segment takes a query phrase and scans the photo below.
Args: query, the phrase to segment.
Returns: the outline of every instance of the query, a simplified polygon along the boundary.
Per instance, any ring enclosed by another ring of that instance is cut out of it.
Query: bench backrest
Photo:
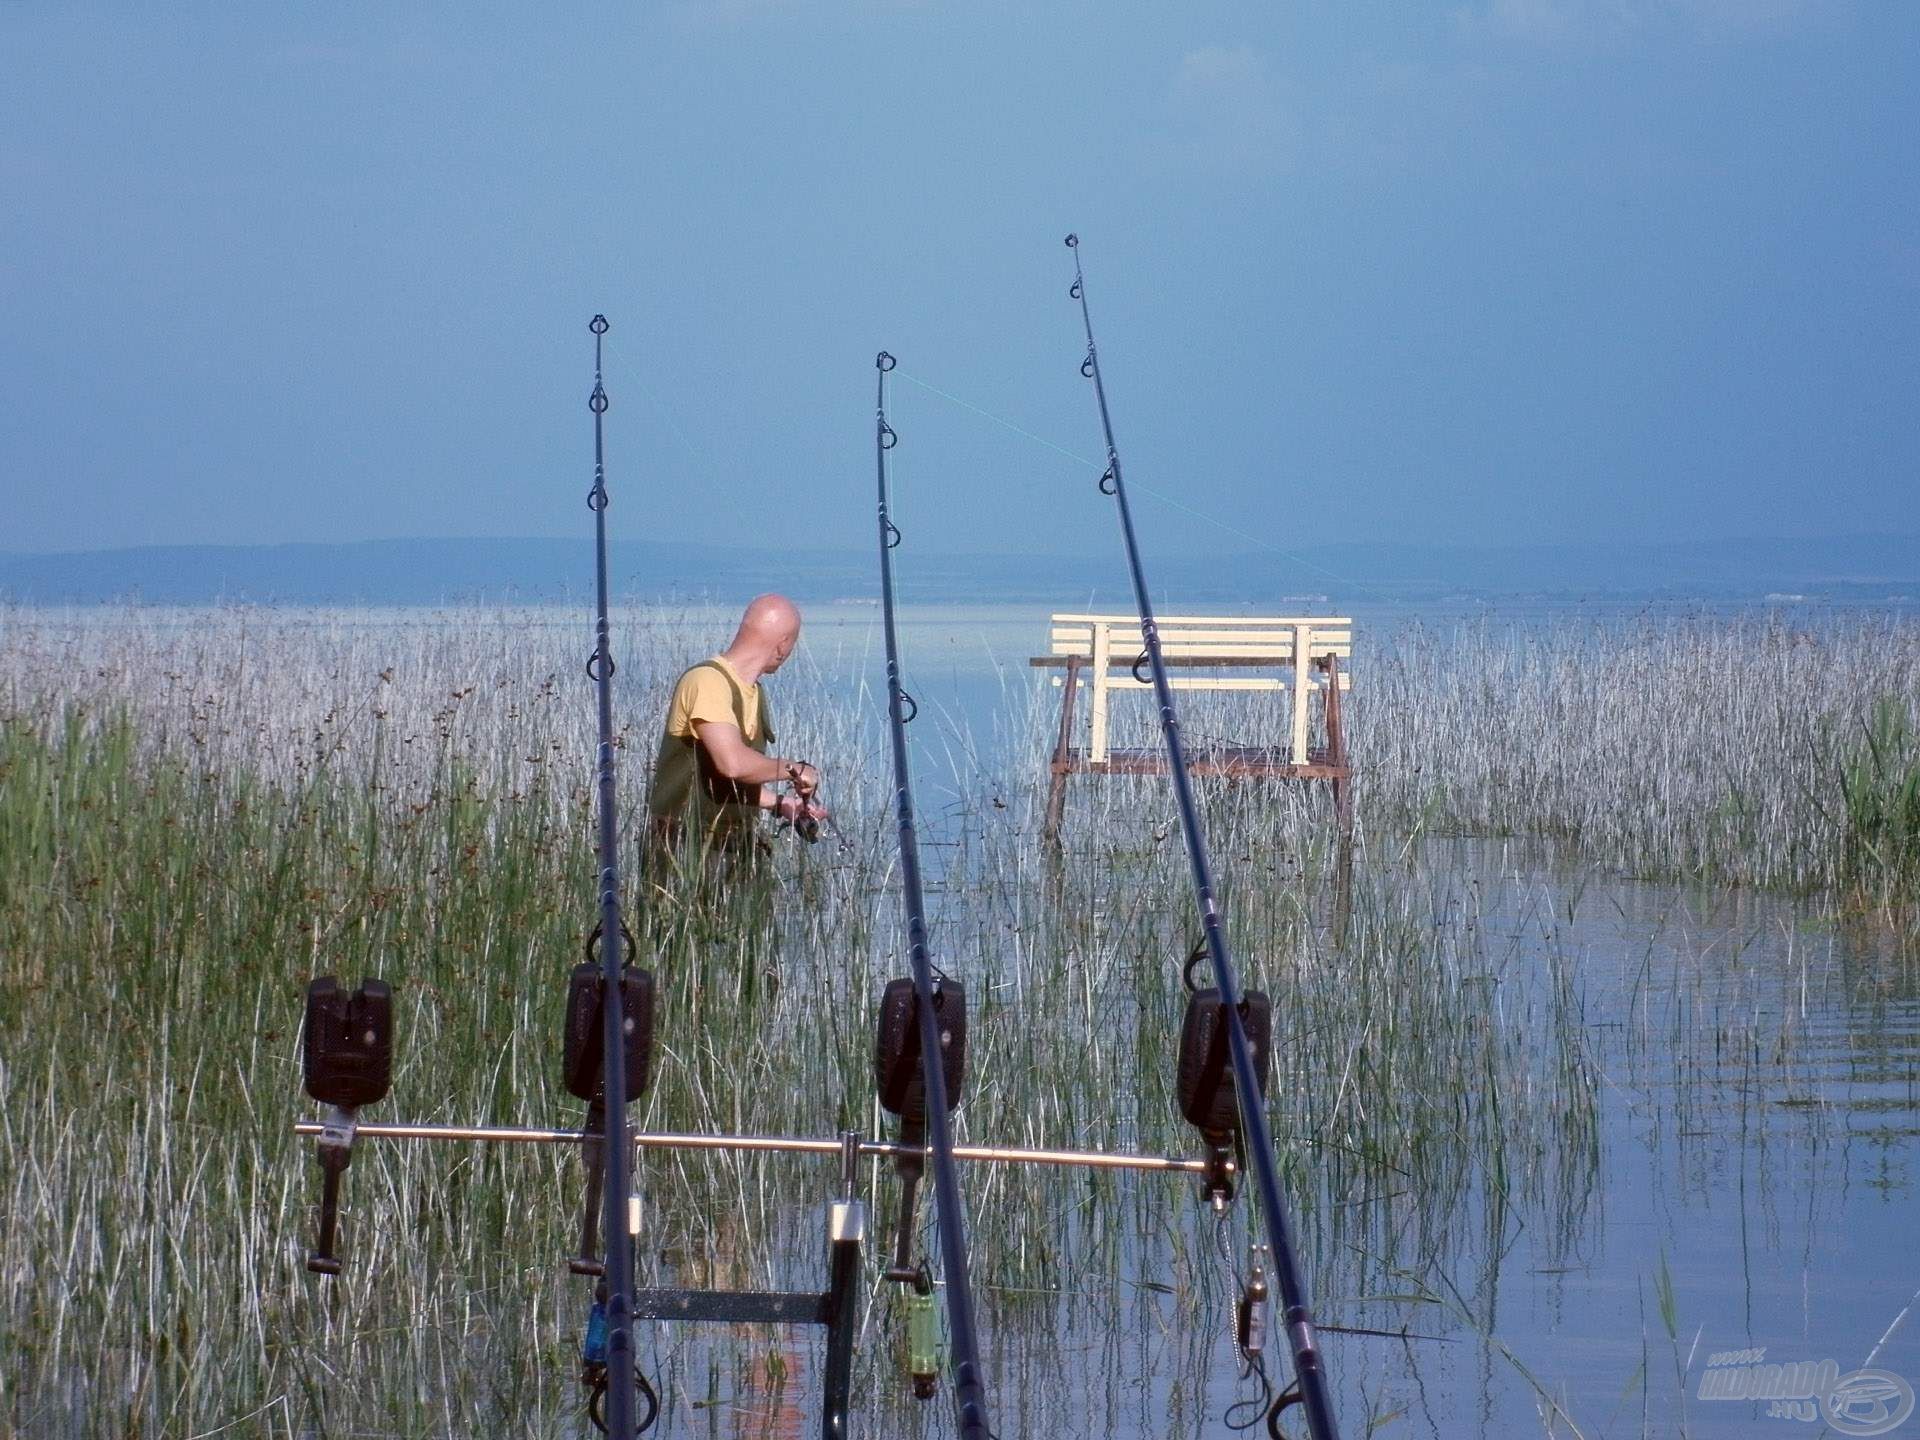
[[[1292,691],[1292,754],[1304,759],[1308,748],[1310,696],[1326,682],[1315,675],[1332,661],[1343,691],[1351,686],[1345,663],[1351,656],[1352,621],[1346,617],[1231,617],[1159,615],[1155,619],[1162,655],[1175,665],[1169,680],[1175,690]],[[1084,657],[1091,691],[1089,759],[1103,763],[1108,757],[1108,696],[1111,691],[1151,688],[1133,676],[1133,666],[1145,650],[1139,615],[1057,613],[1051,616],[1051,654],[1055,657]],[[1214,662],[1245,668],[1291,668],[1291,678],[1185,676],[1180,671]]]
[[[1295,665],[1304,644],[1309,660],[1333,655],[1345,658],[1351,654],[1351,618],[1342,617],[1201,617],[1164,615],[1155,617],[1163,655],[1174,657],[1272,658],[1278,664]],[[1054,614],[1051,618],[1051,650],[1054,655],[1093,657],[1099,633],[1103,631],[1112,654],[1132,650],[1125,658],[1129,667],[1144,645],[1138,615]]]

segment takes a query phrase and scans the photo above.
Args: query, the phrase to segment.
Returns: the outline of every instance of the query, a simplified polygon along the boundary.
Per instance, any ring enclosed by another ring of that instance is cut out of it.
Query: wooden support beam
[[[1067,780],[1072,771],[1071,750],[1073,723],[1081,658],[1076,656],[1069,659],[1064,684],[1059,732],[1050,769],[1049,789],[1045,815],[1045,832],[1047,840],[1057,842],[1063,819]]]

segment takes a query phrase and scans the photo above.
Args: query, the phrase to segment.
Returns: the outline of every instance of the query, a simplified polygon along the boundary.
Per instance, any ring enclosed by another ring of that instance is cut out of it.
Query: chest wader
[[[644,844],[643,873],[655,891],[648,918],[666,919],[687,950],[672,967],[711,994],[737,988],[741,1001],[751,1001],[756,992],[761,948],[772,936],[771,878],[760,861],[767,845],[757,829],[760,784],[733,781],[721,773],[695,734],[663,737],[656,763],[654,790],[664,814],[652,815]],[[759,734],[748,740],[746,694],[732,673],[713,660],[686,671],[709,668],[720,674],[730,689],[734,724],[750,749],[765,755],[775,736],[766,697],[761,693]],[[657,935],[663,949],[672,944],[668,932]]]

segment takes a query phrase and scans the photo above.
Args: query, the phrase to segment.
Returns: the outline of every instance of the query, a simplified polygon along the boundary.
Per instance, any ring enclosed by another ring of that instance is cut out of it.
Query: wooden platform
[[[1306,763],[1295,764],[1288,747],[1212,747],[1187,753],[1189,774],[1232,778],[1265,779],[1336,780],[1350,773],[1346,766],[1334,761],[1326,747],[1310,751]],[[1166,775],[1170,768],[1166,748],[1109,748],[1106,760],[1093,760],[1081,748],[1069,748],[1058,761],[1068,773],[1149,775]]]
[[[1287,693],[1292,698],[1291,746],[1207,746],[1187,752],[1189,774],[1233,779],[1329,782],[1343,836],[1351,828],[1350,770],[1340,700],[1352,682],[1340,663],[1351,655],[1351,621],[1343,617],[1179,617],[1157,616],[1156,631],[1171,690]],[[1112,694],[1151,690],[1139,616],[1058,614],[1051,617],[1051,654],[1030,658],[1031,667],[1064,670],[1059,732],[1051,758],[1045,833],[1056,839],[1063,819],[1067,781],[1072,774],[1168,775],[1171,763],[1164,748],[1115,748],[1108,745],[1108,709]],[[1076,696],[1083,683],[1090,690],[1088,745],[1076,744]],[[1321,705],[1326,745],[1310,748],[1309,702]],[[1290,676],[1191,675],[1180,671],[1289,670]]]

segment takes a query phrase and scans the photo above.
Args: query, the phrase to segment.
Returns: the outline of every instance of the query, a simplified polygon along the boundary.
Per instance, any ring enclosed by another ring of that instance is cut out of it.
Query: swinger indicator
[[[333,975],[313,979],[308,988],[302,1034],[303,1077],[308,1094],[330,1108],[315,1150],[324,1177],[317,1247],[306,1262],[309,1271],[330,1276],[340,1274],[341,1263],[335,1251],[340,1185],[351,1160],[359,1107],[383,1099],[390,1089],[392,1065],[392,989],[380,979],[364,979],[358,989],[347,993]]]

